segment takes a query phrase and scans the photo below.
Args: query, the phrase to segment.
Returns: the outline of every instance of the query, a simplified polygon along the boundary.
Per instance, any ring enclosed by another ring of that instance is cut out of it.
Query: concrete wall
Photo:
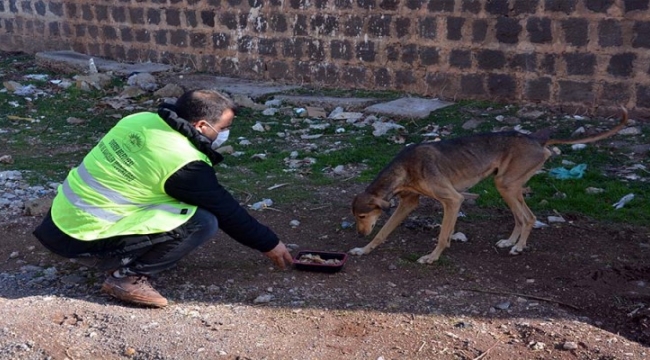
[[[126,61],[151,61],[188,66],[199,70],[223,75],[350,88],[391,89],[450,99],[499,99],[508,101],[541,103],[585,110],[610,109],[620,103],[643,114],[650,114],[650,0],[93,0],[0,0],[0,49],[13,51],[74,50],[91,55]]]

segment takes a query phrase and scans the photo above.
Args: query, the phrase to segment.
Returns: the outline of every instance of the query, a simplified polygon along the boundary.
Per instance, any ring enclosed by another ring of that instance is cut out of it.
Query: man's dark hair
[[[236,112],[236,105],[229,97],[215,90],[192,90],[186,92],[176,101],[175,106],[177,115],[191,123],[194,123],[200,120],[205,120],[213,124],[217,122],[221,117],[224,111],[230,109]]]

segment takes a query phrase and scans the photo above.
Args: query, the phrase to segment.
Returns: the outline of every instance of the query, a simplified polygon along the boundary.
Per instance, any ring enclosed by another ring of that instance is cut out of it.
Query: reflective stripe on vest
[[[164,204],[154,205],[141,204],[132,202],[125,198],[119,193],[106,187],[96,180],[87,170],[83,162],[77,169],[78,174],[85,184],[97,193],[102,195],[114,203],[120,205],[135,206],[140,208],[155,209],[175,214],[181,213],[178,208]],[[67,179],[62,184],[63,193],[67,200],[76,207],[102,220],[109,222],[117,222],[125,216],[118,215],[106,210],[97,207],[87,203],[72,190]]]

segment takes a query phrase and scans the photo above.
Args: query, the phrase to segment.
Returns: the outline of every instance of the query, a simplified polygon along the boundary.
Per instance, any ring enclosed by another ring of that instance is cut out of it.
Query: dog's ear
[[[370,205],[378,206],[379,207],[383,210],[388,210],[390,207],[390,202],[387,201],[380,198],[373,197],[371,201]]]

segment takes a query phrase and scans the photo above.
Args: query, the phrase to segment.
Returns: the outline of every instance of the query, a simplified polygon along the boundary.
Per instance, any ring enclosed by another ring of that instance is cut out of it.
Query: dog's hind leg
[[[529,235],[536,220],[534,215],[525,203],[522,192],[521,187],[517,186],[506,187],[498,186],[499,191],[503,198],[510,208],[513,214],[515,221],[515,227],[511,235],[508,239],[499,241],[496,245],[499,247],[507,247],[512,246],[510,254],[516,255],[522,252],[526,244],[526,240]]]
[[[385,241],[390,234],[419,204],[419,194],[413,193],[401,193],[399,196],[399,203],[395,211],[373,239],[372,241],[362,248],[355,248],[350,250],[349,253],[353,255],[362,255],[370,253],[374,249]]]
[[[452,189],[445,194],[444,196],[438,193],[436,197],[441,203],[443,207],[443,219],[437,244],[434,250],[430,254],[423,256],[416,261],[423,264],[425,263],[429,264],[437,261],[444,250],[450,246],[450,236],[454,230],[459,211],[464,198],[461,194]]]

